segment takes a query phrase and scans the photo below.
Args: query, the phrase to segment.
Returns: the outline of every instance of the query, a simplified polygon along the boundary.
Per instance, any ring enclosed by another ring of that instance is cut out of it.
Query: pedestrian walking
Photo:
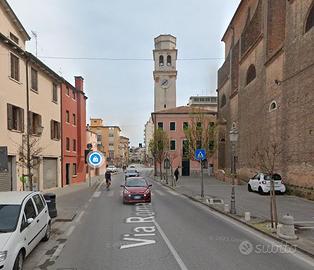
[[[179,167],[180,169],[179,165],[174,172],[174,174],[176,182],[178,181],[179,175]]]

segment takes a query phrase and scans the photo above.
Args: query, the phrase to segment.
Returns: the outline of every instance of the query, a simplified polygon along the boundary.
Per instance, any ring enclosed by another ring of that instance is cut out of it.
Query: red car
[[[152,185],[148,183],[145,179],[146,178],[138,177],[130,177],[132,178],[127,178],[125,182],[125,185],[120,185],[123,189],[123,203],[150,203],[151,201],[151,187]]]

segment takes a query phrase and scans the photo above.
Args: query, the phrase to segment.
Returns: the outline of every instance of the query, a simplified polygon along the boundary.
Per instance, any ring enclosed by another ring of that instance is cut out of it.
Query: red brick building
[[[86,102],[87,98],[85,95],[83,85],[84,79],[78,75],[75,79],[75,87],[65,80],[64,81],[61,86],[61,102],[62,142],[62,186],[68,185],[75,183],[84,182],[86,178],[86,166],[84,158],[84,152],[86,148]]]
[[[314,0],[295,1],[277,0],[242,0],[227,29],[222,39],[225,45],[225,61],[218,73],[218,91],[219,101],[218,120],[220,124],[219,136],[218,159],[219,168],[230,172],[230,151],[229,132],[233,126],[239,130],[239,137],[236,150],[238,174],[240,178],[247,179],[257,170],[252,164],[252,157],[257,146],[266,149],[270,142],[275,142],[280,150],[280,154],[275,163],[276,170],[282,175],[285,182],[291,186],[313,188],[314,170],[314,97]]]

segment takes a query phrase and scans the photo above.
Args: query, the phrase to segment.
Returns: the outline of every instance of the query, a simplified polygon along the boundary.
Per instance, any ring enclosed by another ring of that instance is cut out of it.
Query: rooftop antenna
[[[35,39],[36,47],[36,57],[38,57],[38,36],[37,32],[36,32],[32,30],[31,32]]]

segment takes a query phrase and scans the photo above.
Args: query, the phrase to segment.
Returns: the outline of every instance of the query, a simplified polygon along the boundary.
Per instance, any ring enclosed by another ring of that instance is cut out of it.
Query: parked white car
[[[23,264],[24,260],[37,245],[41,240],[45,241],[49,240],[51,232],[51,218],[50,218],[47,205],[43,196],[40,192],[0,192],[0,270],[19,270],[23,269]]]
[[[256,191],[260,193],[261,194],[269,193],[271,188],[271,176],[266,174],[260,173],[258,173],[248,181],[248,190],[249,192]],[[279,174],[275,174],[273,175],[275,191],[280,193],[283,194],[286,192],[286,188],[282,181],[282,179],[280,175]]]

